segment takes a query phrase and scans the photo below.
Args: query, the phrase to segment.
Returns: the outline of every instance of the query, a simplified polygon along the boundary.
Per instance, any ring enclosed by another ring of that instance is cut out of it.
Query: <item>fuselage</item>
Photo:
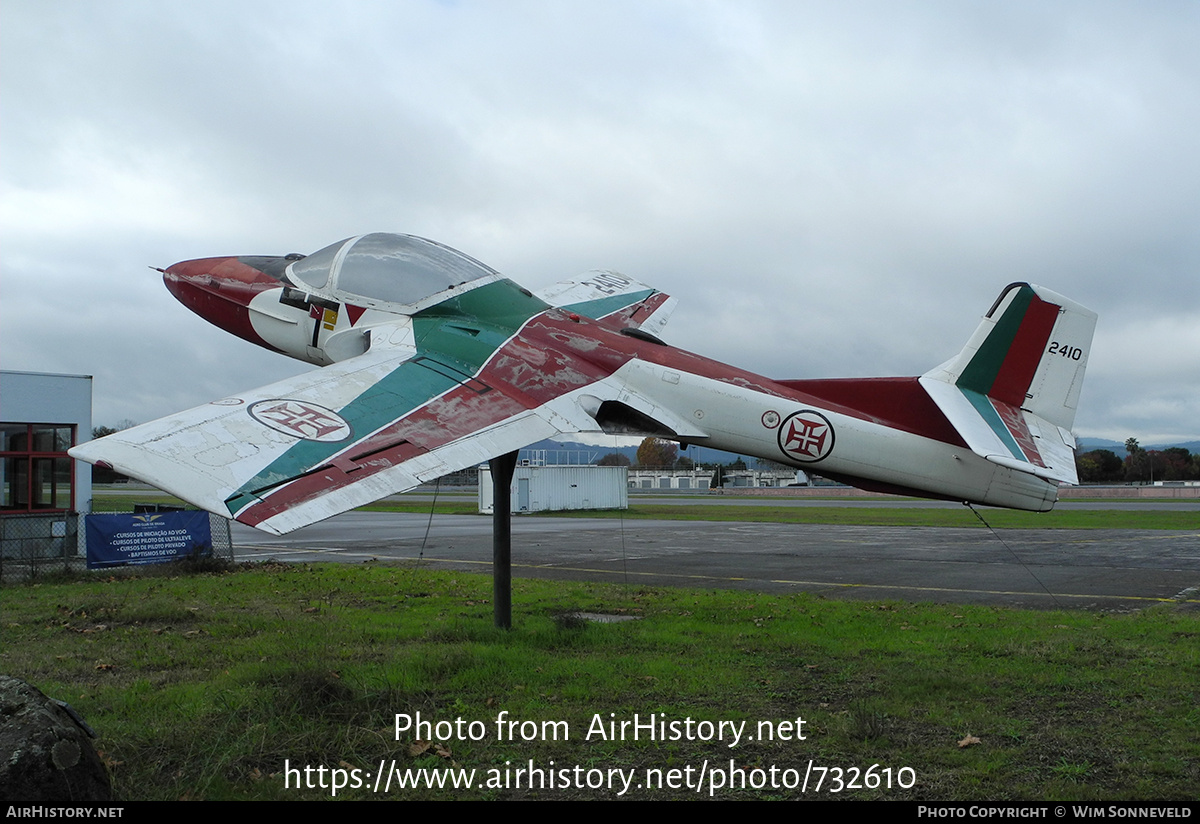
[[[403,338],[429,363],[440,363],[461,385],[510,394],[514,404],[534,409],[567,396],[596,419],[596,429],[627,428],[778,462],[871,489],[1035,510],[1050,510],[1057,496],[1057,487],[1034,476],[997,465],[973,453],[914,378],[851,380],[777,381],[624,331],[616,319],[587,317],[569,308],[546,305],[512,282],[498,278],[487,288],[502,300],[482,302],[455,297],[412,313],[384,302],[341,293],[333,285],[315,289],[287,275],[289,265],[302,256],[213,258],[176,263],[164,272],[166,286],[187,307],[219,327],[257,345],[321,366],[359,356],[371,346],[373,334],[385,334],[393,341]],[[439,419],[448,440],[458,436],[448,412]],[[487,316],[495,303],[505,305],[503,321]],[[513,306],[528,316],[514,323]]]

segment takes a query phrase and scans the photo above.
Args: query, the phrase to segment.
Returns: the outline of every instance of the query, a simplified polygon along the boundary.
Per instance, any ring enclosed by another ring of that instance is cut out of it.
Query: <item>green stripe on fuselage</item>
[[[511,281],[501,280],[477,288],[412,315],[417,356],[398,365],[396,369],[337,411],[352,429],[352,441],[329,443],[300,440],[225,500],[232,515],[254,500],[253,491],[282,483],[322,464],[354,442],[396,420],[457,385],[458,381],[420,363],[420,358],[435,361],[465,376],[474,376],[503,343],[513,336],[530,318],[546,310],[548,305],[523,291]]]

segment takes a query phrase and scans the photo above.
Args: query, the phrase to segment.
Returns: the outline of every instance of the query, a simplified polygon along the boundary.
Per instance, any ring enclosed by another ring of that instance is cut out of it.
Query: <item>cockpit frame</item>
[[[288,265],[283,276],[296,290],[366,307],[379,308],[403,314],[412,314],[425,307],[500,279],[500,274],[484,264],[450,247],[415,235],[384,233],[371,233],[341,240]]]

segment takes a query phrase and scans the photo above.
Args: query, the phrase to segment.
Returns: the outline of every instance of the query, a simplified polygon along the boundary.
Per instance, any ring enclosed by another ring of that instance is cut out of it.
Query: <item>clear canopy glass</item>
[[[498,274],[489,267],[452,248],[416,236],[385,233],[373,233],[340,241],[291,264],[288,271],[295,281],[323,290],[337,290],[374,301],[412,305],[450,288]]]

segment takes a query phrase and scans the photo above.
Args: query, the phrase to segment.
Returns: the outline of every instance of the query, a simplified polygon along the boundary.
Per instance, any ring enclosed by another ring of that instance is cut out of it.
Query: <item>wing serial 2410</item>
[[[618,272],[592,271],[534,294],[468,256],[436,242],[409,235],[376,233],[346,239],[307,256],[210,258],[177,263],[163,272],[167,287],[188,309],[246,340],[323,368],[77,446],[72,456],[135,476],[205,509],[279,535],[553,436],[580,432],[639,433],[771,459],[868,489],[1039,511],[1052,509],[1060,482],[1076,483],[1072,426],[1095,324],[1096,314],[1053,292],[1024,282],[1006,286],[959,355],[919,377],[776,381],[666,345],[658,339],[675,300]]]

